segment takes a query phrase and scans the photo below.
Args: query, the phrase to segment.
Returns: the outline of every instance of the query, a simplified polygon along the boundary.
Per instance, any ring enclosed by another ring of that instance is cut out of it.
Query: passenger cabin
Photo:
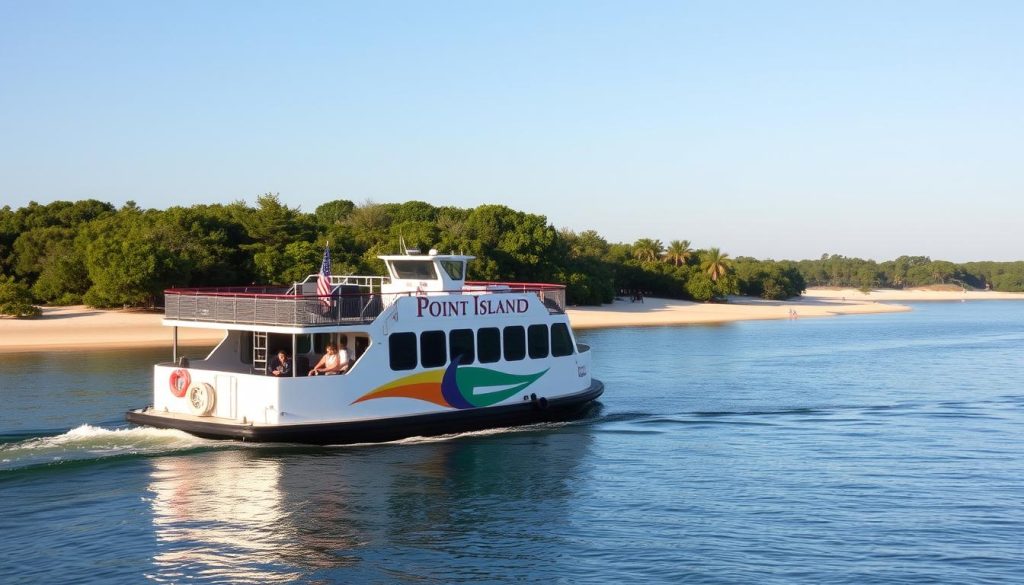
[[[411,249],[406,254],[378,256],[386,266],[386,276],[333,275],[328,296],[318,294],[317,274],[289,286],[243,287],[204,289],[173,289],[165,291],[165,324],[174,328],[173,360],[180,366],[177,343],[178,326],[226,329],[225,340],[204,359],[190,359],[191,367],[237,373],[266,375],[277,351],[284,350],[294,361],[292,376],[301,377],[323,355],[325,345],[346,338],[348,349],[358,361],[373,343],[376,319],[401,297],[444,295],[483,295],[509,293],[531,293],[537,295],[550,314],[564,314],[564,285],[466,282],[467,264],[475,256],[460,254],[438,254],[434,249],[425,255]],[[497,306],[495,301],[481,302],[479,306]]]

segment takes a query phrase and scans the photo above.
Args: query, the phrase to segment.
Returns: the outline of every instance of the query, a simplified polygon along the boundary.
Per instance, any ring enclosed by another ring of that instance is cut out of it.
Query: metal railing
[[[418,293],[369,293],[336,294],[328,296],[283,294],[288,291],[288,287],[239,287],[208,289],[170,289],[165,291],[165,318],[172,320],[279,326],[321,326],[371,323],[397,296],[414,295]],[[471,282],[459,291],[432,291],[426,294],[434,295],[449,292],[480,295],[522,293],[535,293],[551,313],[563,313],[565,305],[565,289],[563,285]]]

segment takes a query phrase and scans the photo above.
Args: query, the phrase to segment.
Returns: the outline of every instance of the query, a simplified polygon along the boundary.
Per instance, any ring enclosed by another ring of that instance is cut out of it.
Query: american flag
[[[324,254],[317,281],[317,293],[320,297],[320,302],[325,309],[330,307],[330,301],[329,297],[331,293],[331,258],[328,244],[325,248]]]

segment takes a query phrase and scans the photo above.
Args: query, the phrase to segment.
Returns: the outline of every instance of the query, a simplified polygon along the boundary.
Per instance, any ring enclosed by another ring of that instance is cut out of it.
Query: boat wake
[[[212,446],[219,442],[201,439],[178,430],[158,429],[142,427],[111,429],[84,424],[58,435],[32,438],[0,444],[0,471],[23,469],[28,467],[58,465],[73,462],[104,459],[129,455],[153,455]]]

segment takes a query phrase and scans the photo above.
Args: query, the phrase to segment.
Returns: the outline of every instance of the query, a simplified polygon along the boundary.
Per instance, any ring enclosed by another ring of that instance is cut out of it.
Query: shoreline
[[[1024,293],[1004,293],[987,291],[873,290],[868,295],[856,289],[811,288],[797,300],[771,301],[749,297],[730,297],[728,303],[703,303],[646,297],[642,303],[621,300],[599,307],[571,307],[566,311],[574,330],[623,327],[672,326],[719,323],[753,320],[817,318],[846,315],[888,313],[912,311],[911,307],[898,303],[929,301],[1024,300]],[[121,349],[135,347],[172,347],[172,331],[161,324],[162,313],[122,310],[101,310],[80,306],[44,307],[42,316],[34,319],[0,318],[0,354],[8,354],[49,350]],[[179,328],[179,346],[213,346],[222,339],[222,331],[207,329]]]

